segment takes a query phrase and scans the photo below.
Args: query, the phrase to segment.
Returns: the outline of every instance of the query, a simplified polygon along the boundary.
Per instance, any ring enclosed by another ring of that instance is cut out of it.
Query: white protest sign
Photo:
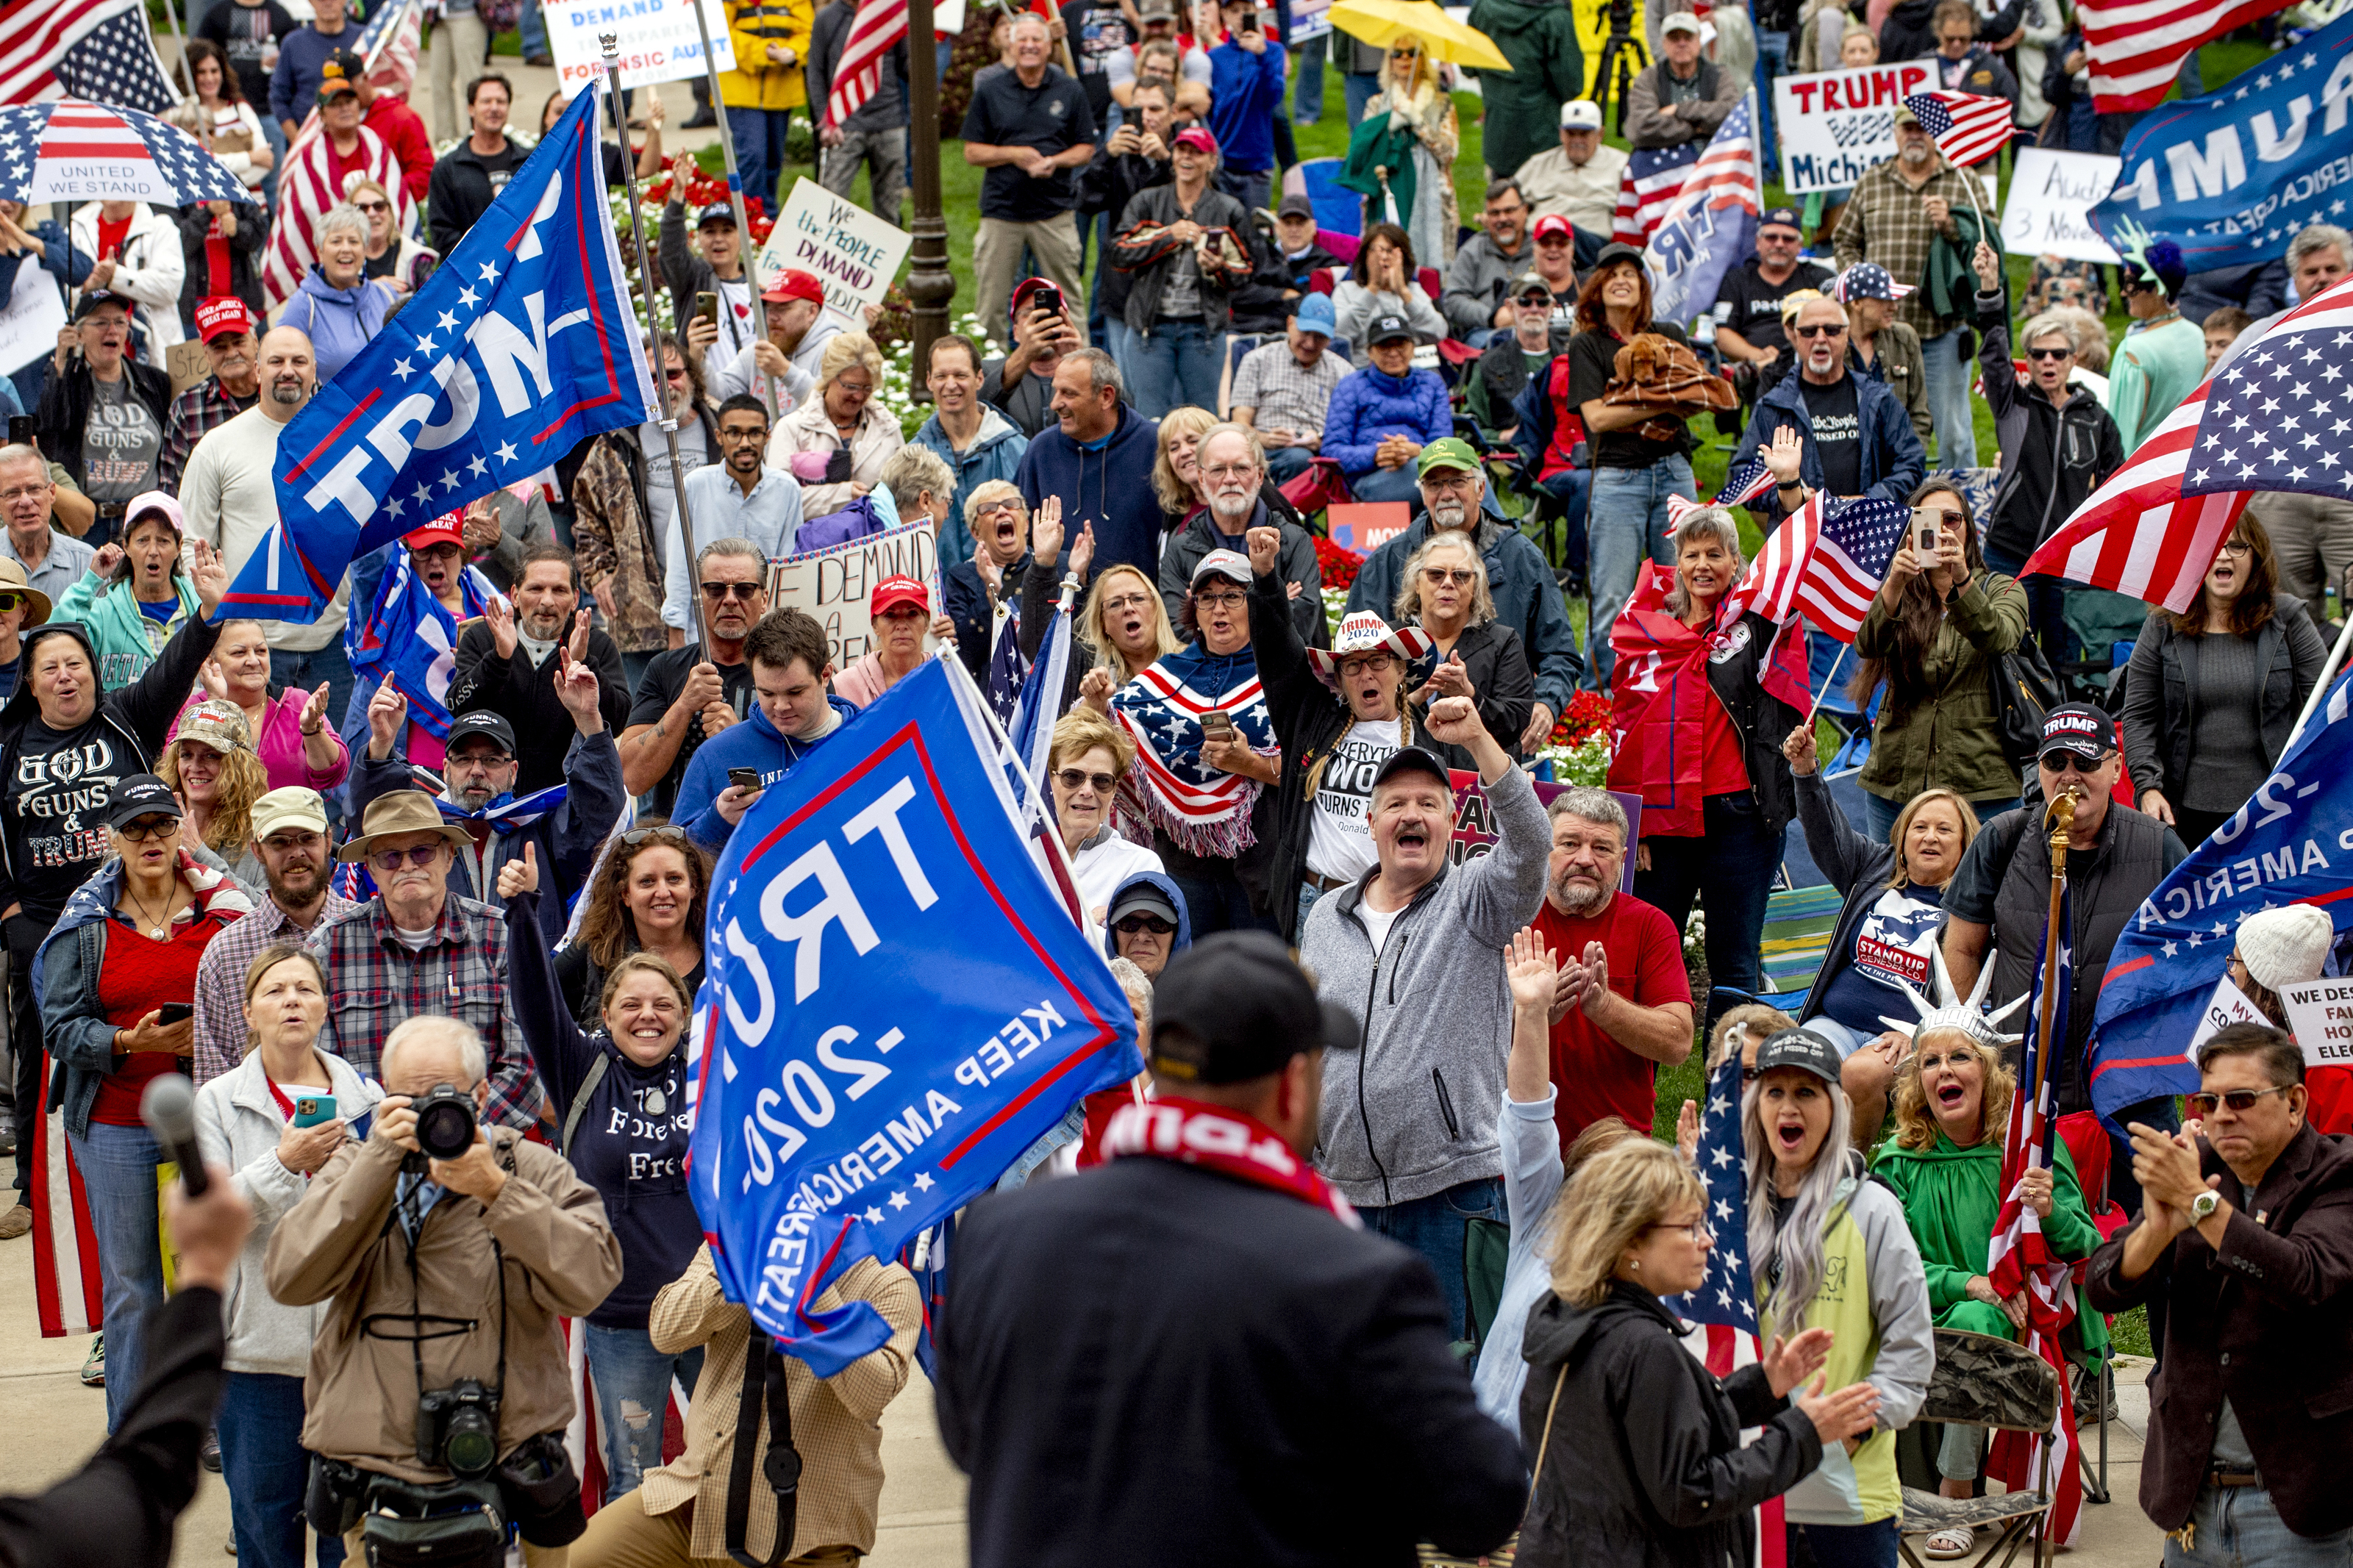
[[[2184,1056],[2193,1066],[2206,1041],[2221,1027],[2237,1023],[2269,1024],[2269,1020],[2226,974],[2221,981],[2200,1016],[2199,1022],[2185,1049]]]
[[[2122,158],[2021,146],[2015,151],[2015,163],[2000,226],[2003,246],[2008,254],[2022,256],[2055,255],[2061,258],[2114,264],[2121,258],[2087,222],[2088,210],[2106,196],[2121,168]]]
[[[544,5],[543,14],[561,86],[567,100],[603,71],[601,33],[615,33],[618,48],[617,86],[628,89],[705,76],[705,67],[694,12],[688,0],[564,0]],[[721,0],[702,0],[702,14],[719,70],[733,70],[734,62],[726,11]]]
[[[865,331],[864,305],[880,304],[911,248],[911,235],[804,176],[797,180],[759,259],[759,274],[764,285],[786,268],[808,271],[823,283],[827,311],[848,330]]]
[[[69,323],[63,295],[53,275],[45,270],[29,252],[18,268],[10,297],[0,310],[0,373],[12,374],[56,350],[58,331]]]
[[[2353,977],[2326,978],[2284,987],[2280,993],[2292,1031],[2302,1049],[2307,1067],[2353,1067]]]
[[[1893,155],[1896,150],[1893,115],[1905,96],[1936,86],[1933,68],[1927,62],[1903,62],[1886,66],[1780,77],[1774,81],[1776,127],[1781,139],[1785,191],[1793,195],[1853,186],[1869,168]]]
[[[928,520],[770,563],[769,600],[772,608],[795,607],[813,616],[826,627],[832,667],[839,672],[875,649],[876,641],[869,607],[872,589],[885,578],[904,574],[928,585],[935,612],[939,605],[937,549],[934,526]],[[926,650],[934,646],[927,634]]]

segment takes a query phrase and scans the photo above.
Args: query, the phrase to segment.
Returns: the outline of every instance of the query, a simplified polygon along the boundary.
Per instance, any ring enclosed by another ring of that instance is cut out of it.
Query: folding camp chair
[[[2004,1338],[1939,1327],[1935,1331],[1936,1366],[1917,1420],[2048,1436],[2057,1418],[2063,1392],[2057,1370],[2035,1353]],[[1910,1539],[1946,1530],[1991,1529],[1995,1532],[1971,1568],[1989,1568],[2000,1552],[2001,1568],[2008,1568],[2021,1547],[2031,1540],[2038,1565],[2042,1556],[2052,1497],[2047,1484],[2033,1489],[1970,1499],[1947,1499],[1934,1491],[1903,1487],[1899,1545],[1909,1568],[1927,1568]]]

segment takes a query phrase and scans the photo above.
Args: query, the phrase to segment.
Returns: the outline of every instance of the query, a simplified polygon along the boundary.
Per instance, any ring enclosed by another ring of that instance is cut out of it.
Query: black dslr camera
[[[414,1100],[412,1108],[417,1117],[416,1136],[425,1157],[447,1161],[458,1159],[475,1142],[477,1125],[476,1107],[471,1093],[444,1082]]]
[[[460,1379],[447,1388],[420,1394],[417,1421],[417,1455],[420,1465],[444,1469],[471,1480],[489,1474],[497,1463],[500,1393],[473,1379]]]

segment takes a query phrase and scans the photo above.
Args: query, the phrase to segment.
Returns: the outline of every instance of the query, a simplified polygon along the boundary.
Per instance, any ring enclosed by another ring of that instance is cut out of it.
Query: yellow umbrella
[[[1486,70],[1510,72],[1512,66],[1485,34],[1451,17],[1431,0],[1341,0],[1329,10],[1331,26],[1370,45],[1385,47],[1404,37],[1419,43],[1428,58]]]

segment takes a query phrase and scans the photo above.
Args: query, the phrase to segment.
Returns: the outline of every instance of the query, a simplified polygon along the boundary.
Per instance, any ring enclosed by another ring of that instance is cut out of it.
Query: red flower
[[[1314,535],[1314,540],[1323,587],[1345,589],[1352,586],[1365,557],[1335,543],[1324,535]]]
[[[1598,692],[1579,689],[1574,696],[1567,712],[1558,716],[1548,743],[1559,747],[1575,747],[1598,735],[1609,734],[1611,714],[1610,702]]]

